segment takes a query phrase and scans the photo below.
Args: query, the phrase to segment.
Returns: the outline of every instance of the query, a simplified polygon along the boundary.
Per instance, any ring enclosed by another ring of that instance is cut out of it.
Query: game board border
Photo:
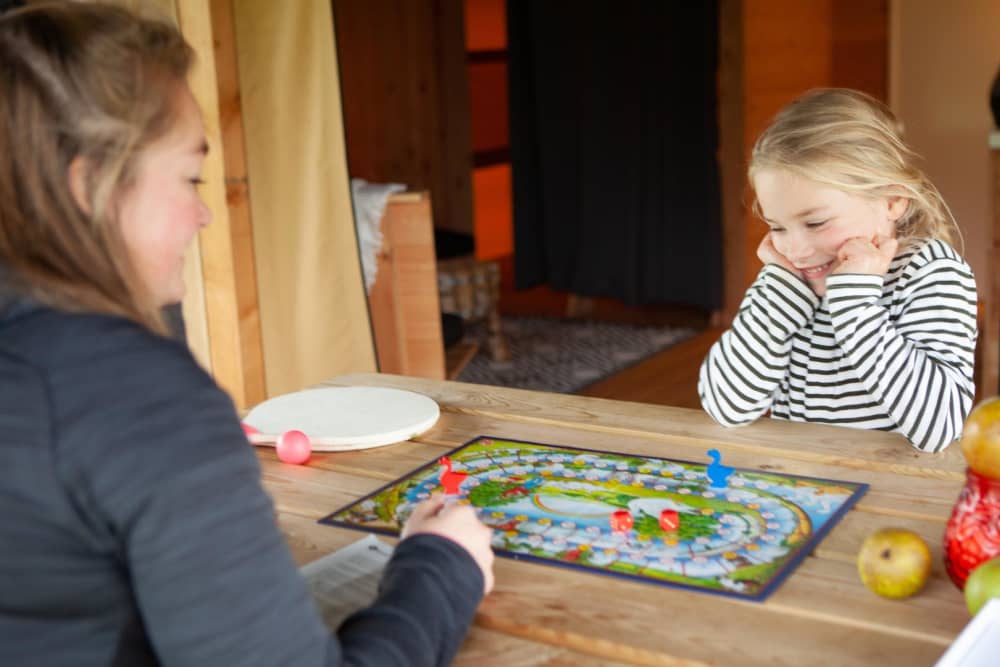
[[[753,602],[764,602],[802,562],[811,553],[815,550],[827,535],[870,489],[869,483],[773,471],[734,467],[734,472],[745,472],[777,475],[799,479],[845,484],[857,487],[848,499],[829,517],[820,530],[813,533],[811,549],[801,548],[783,565],[776,576],[757,593],[751,594],[707,588],[685,583],[658,579],[641,575],[613,571],[494,548],[495,555],[513,560],[533,562],[548,566],[563,567],[600,576],[610,576],[651,585],[657,585]],[[330,518],[376,495],[407,478],[438,465],[436,458],[430,462],[413,469],[382,485],[375,490],[331,512],[316,521],[321,524],[362,532],[379,534],[398,538],[401,531],[382,528],[367,527]],[[562,445],[481,434],[448,451],[444,456],[449,456],[479,441],[487,439],[618,456],[634,456],[649,459],[703,466],[709,465],[704,462],[681,459],[633,454],[568,445]]]

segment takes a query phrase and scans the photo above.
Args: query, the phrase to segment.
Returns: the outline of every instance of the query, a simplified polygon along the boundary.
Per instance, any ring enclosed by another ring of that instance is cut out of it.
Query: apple
[[[858,572],[864,585],[875,593],[886,598],[899,599],[910,597],[922,589],[930,575],[932,558],[926,542],[917,534],[909,530],[898,528],[886,528],[877,531],[868,536],[863,543],[857,559]]]
[[[984,562],[976,567],[969,576],[966,582],[964,592],[967,606],[971,615],[975,616],[981,607],[991,598],[996,597],[1000,598],[1000,555]]]
[[[981,475],[1000,480],[1000,397],[994,396],[980,402],[971,412],[965,423],[960,443],[969,468]]]

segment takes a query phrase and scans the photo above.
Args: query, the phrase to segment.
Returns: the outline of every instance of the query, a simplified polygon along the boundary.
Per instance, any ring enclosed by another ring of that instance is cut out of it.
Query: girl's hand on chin
[[[884,276],[887,272],[898,248],[898,241],[893,238],[879,235],[870,239],[859,237],[848,239],[840,248],[838,252],[838,263],[832,270],[831,274],[847,274],[851,273]]]
[[[783,255],[775,248],[772,238],[772,233],[768,232],[764,237],[758,247],[757,252],[758,258],[765,264],[774,264],[784,267],[802,279],[802,273]]]

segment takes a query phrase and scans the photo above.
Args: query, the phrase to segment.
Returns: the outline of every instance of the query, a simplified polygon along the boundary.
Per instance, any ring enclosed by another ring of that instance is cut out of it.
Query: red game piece
[[[452,463],[448,457],[441,457],[438,462],[443,468],[439,478],[440,483],[444,487],[446,495],[452,495],[460,493],[459,486],[464,482],[468,475],[466,472],[452,471]]]
[[[661,529],[668,532],[677,530],[679,527],[679,513],[675,510],[666,509],[661,511],[659,519],[659,522]]]
[[[627,510],[615,510],[610,517],[610,522],[612,530],[619,532],[626,532],[632,529],[634,521],[631,513]]]
[[[295,430],[289,430],[281,434],[276,443],[276,452],[279,459],[283,462],[291,464],[303,464],[308,461],[311,455],[311,445],[308,436],[301,431]]]

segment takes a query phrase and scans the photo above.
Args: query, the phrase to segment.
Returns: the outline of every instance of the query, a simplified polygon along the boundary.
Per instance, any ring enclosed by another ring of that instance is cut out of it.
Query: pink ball
[[[281,434],[276,443],[276,450],[278,458],[283,462],[291,464],[303,464],[309,460],[311,453],[311,446],[310,441],[307,435],[301,431],[297,430],[288,430]]]

